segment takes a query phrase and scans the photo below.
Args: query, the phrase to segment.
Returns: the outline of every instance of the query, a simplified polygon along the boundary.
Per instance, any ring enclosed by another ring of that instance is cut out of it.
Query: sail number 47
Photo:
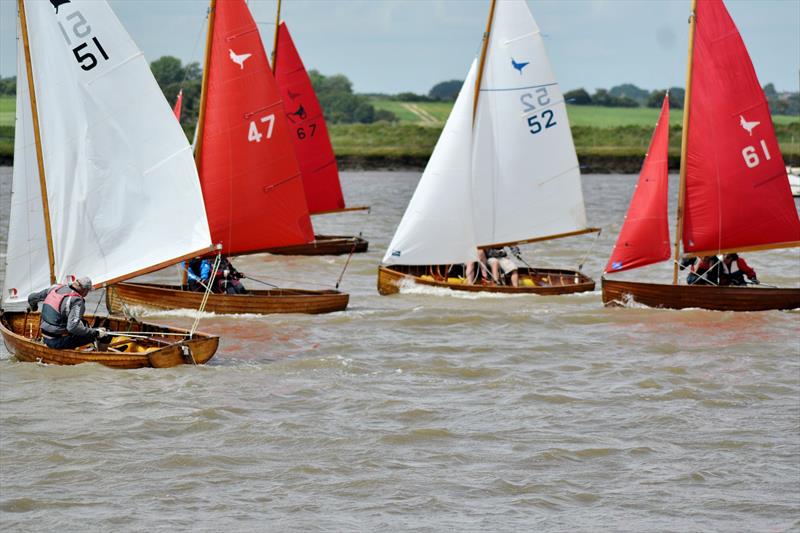
[[[251,121],[249,126],[248,137],[248,142],[260,142],[264,134],[259,131],[256,121]],[[274,113],[260,118],[259,123],[268,123],[266,130],[266,135],[267,139],[270,139],[272,135],[275,117]]]
[[[759,155],[754,146],[747,146],[742,151],[742,155],[748,168],[753,168],[759,165],[761,161]],[[771,157],[764,139],[760,140],[760,146],[763,152],[765,160],[769,161]]]

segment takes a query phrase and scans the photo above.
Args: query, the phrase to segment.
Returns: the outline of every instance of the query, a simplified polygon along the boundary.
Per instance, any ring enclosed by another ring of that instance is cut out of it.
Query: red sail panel
[[[180,122],[181,111],[182,107],[183,92],[181,88],[178,94],[176,100],[173,110],[177,120]]]
[[[297,158],[300,165],[308,206],[311,213],[340,209],[345,207],[335,156],[333,151],[322,110],[313,88],[312,84],[285,23],[281,22],[279,26],[274,73],[284,105],[291,132]]]
[[[208,64],[208,85],[198,167],[213,242],[222,244],[225,254],[250,253],[274,247],[311,242],[314,238],[300,173],[277,85],[272,75],[257,27],[244,0],[219,0],[216,4],[215,18]]]
[[[782,157],[776,137],[767,102],[742,39],[721,0],[699,0],[697,4],[696,25],[692,63],[692,80],[687,148],[685,211],[683,242],[685,250],[691,252],[705,251],[710,252],[779,247],[800,241],[800,222],[791,194]]]
[[[640,267],[669,259],[671,254],[668,221],[668,150],[669,128],[669,103],[667,94],[664,99],[661,111],[627,214],[611,256],[605,268],[605,272],[615,272]]]

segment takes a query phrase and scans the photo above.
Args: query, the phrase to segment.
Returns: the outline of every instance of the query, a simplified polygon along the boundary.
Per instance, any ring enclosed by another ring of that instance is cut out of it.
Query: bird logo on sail
[[[304,108],[304,107],[301,103],[297,110],[293,112],[287,113],[287,116],[293,123],[297,121],[292,117],[296,117],[304,121],[307,117],[307,113]]]
[[[69,3],[72,1],[70,0],[50,0],[51,3],[55,9],[56,13],[57,15],[58,13],[59,7],[64,4]]]
[[[511,59],[512,67],[517,70],[519,71],[520,75],[522,75],[522,72],[523,68],[527,66],[531,62],[521,62],[519,63],[515,61],[513,57]]]
[[[740,126],[748,132],[751,137],[752,135],[752,130],[761,123],[758,121],[748,121],[740,114]]]
[[[240,66],[240,69],[243,70],[244,68],[244,61],[251,57],[252,54],[248,53],[244,54],[237,54],[231,49],[229,49],[229,56],[232,61]]]

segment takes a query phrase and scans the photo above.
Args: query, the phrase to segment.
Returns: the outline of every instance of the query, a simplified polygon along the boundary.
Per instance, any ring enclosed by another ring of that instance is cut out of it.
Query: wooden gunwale
[[[217,294],[210,294],[206,303],[205,311],[221,314],[266,314],[289,313],[316,314],[343,311],[349,303],[349,295],[336,290],[309,290],[280,288],[268,290],[250,290],[248,294],[239,295]],[[106,305],[111,313],[122,314],[125,307],[138,307],[154,309],[199,309],[204,293],[182,290],[181,286],[151,283],[121,283],[107,289],[106,296]]]
[[[428,267],[421,267],[402,265],[379,266],[377,286],[378,292],[382,295],[397,294],[400,290],[400,286],[406,282],[412,282],[420,285],[450,289],[455,291],[515,294],[561,295],[590,291],[595,289],[595,281],[580,272],[567,269],[530,269],[526,267],[519,267],[520,279],[528,278],[544,282],[546,277],[551,282],[547,285],[513,287],[508,285],[472,285],[457,283],[449,283],[445,278],[433,279],[422,279],[422,271]],[[574,282],[577,274],[578,282]]]
[[[359,236],[343,236],[315,235],[315,241],[308,243],[272,248],[265,251],[268,253],[278,255],[344,255],[352,253],[367,253],[369,242]]]
[[[785,310],[800,308],[800,288],[778,288],[743,286],[679,285],[602,279],[602,295],[604,306],[625,306],[631,301],[651,307],[676,309],[695,308],[722,311],[752,311]]]
[[[52,349],[36,339],[39,335],[40,313],[4,312],[0,316],[0,333],[8,351],[21,361],[63,365],[72,365],[90,362],[98,363],[112,368],[129,369],[148,367],[169,367],[184,364],[204,364],[211,359],[216,352],[219,342],[218,336],[197,332],[188,340],[170,342],[164,346],[148,352],[132,353],[107,351],[103,352],[87,351],[79,349],[63,350]],[[183,329],[125,320],[120,318],[85,315],[84,318],[95,327],[103,326],[113,331],[125,331],[132,334],[144,332],[153,333],[189,333]],[[164,344],[155,339],[147,344],[155,345]],[[191,355],[184,353],[184,347],[191,351]]]

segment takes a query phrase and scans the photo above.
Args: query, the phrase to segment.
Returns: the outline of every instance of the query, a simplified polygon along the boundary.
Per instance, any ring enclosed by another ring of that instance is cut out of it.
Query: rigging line
[[[593,239],[589,248],[581,260],[578,265],[578,271],[581,272],[585,262],[589,255],[592,251],[594,247],[602,232],[601,228],[596,234],[595,238]]]
[[[335,285],[335,288],[338,289],[341,281],[347,268],[354,253],[356,248],[357,241],[354,240],[352,247],[341,273]]]
[[[299,284],[313,285],[321,287],[330,288],[330,285],[326,284],[318,283],[313,282],[304,280],[300,281],[293,279],[282,278],[276,277],[271,278],[280,281],[292,283]],[[251,280],[252,278],[247,277]]]
[[[210,280],[205,292],[197,315],[189,333],[189,338],[191,338],[195,332],[199,323],[201,315],[205,308],[208,298],[211,293],[211,289],[213,284],[213,281],[216,277],[221,259],[221,252],[218,252],[209,280]],[[192,354],[192,358],[194,362],[194,358]]]
[[[248,274],[244,276],[244,279],[248,279],[248,280],[263,284],[270,287],[278,289],[280,287],[276,285],[254,278]]]
[[[206,14],[204,22],[200,25],[190,56],[191,60],[197,57],[197,52],[200,40],[204,32],[205,26],[207,22],[210,13],[210,9],[206,7]],[[183,73],[180,81],[179,82],[179,87],[182,89],[184,86],[188,72],[188,64],[183,67]]]

